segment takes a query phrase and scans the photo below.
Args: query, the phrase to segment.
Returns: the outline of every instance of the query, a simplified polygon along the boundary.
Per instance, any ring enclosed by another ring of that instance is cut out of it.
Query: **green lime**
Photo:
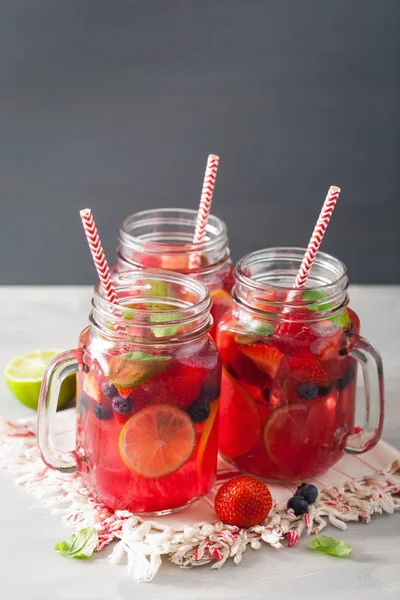
[[[13,359],[7,364],[4,370],[4,374],[6,382],[11,392],[20,402],[33,409],[37,410],[41,385],[45,369],[54,357],[62,351],[52,350],[46,351],[37,351],[31,352]],[[70,374],[63,382],[61,386],[58,402],[58,409],[67,404],[75,395],[76,389],[76,378],[75,374]]]

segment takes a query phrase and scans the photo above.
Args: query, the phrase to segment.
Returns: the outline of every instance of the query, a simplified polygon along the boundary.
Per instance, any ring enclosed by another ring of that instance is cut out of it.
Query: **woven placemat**
[[[36,420],[32,418],[14,422],[0,418],[0,465],[12,474],[16,484],[24,487],[47,506],[74,530],[84,527],[96,527],[99,535],[98,552],[116,540],[109,558],[114,563],[126,560],[129,572],[139,581],[150,581],[158,571],[164,554],[173,563],[181,567],[190,567],[212,563],[212,568],[221,568],[230,557],[238,565],[247,546],[258,550],[263,542],[277,548],[292,547],[301,535],[322,530],[328,522],[343,530],[349,521],[369,522],[373,514],[400,510],[400,452],[382,441],[372,450],[362,455],[345,455],[335,466],[311,481],[319,488],[319,498],[315,505],[311,505],[309,514],[298,517],[286,509],[286,503],[295,490],[296,486],[269,485],[275,504],[267,520],[261,525],[246,530],[218,522],[213,507],[216,492],[222,483],[238,473],[233,466],[220,459],[216,484],[208,495],[181,512],[158,518],[142,518],[127,511],[110,511],[90,495],[78,475],[63,475],[46,467],[39,455],[36,439]],[[74,448],[76,414],[74,408],[56,414],[57,447],[64,450]]]

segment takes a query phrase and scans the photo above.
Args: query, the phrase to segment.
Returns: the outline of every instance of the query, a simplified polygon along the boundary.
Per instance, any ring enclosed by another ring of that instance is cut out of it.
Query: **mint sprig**
[[[167,322],[171,320],[171,314],[166,312],[158,312],[151,315],[150,319],[152,323],[157,323],[157,326],[152,327],[152,331],[155,337],[161,337],[172,336],[176,334],[179,329],[179,325],[169,325],[163,326],[158,324]]]
[[[153,355],[145,352],[139,351],[133,351],[135,352],[130,352],[119,355],[123,358],[132,361],[152,361],[150,362],[159,361],[169,361],[171,357],[167,356],[163,356]]]
[[[72,534],[67,540],[58,542],[55,548],[55,550],[68,557],[80,559],[87,559],[92,555],[98,543],[98,532],[94,527],[82,528],[76,533]]]
[[[318,302],[317,304],[312,304],[307,307],[311,310],[322,312],[332,310],[332,303],[328,301],[321,303],[319,301],[326,298],[326,294],[318,290],[306,289],[302,291],[302,297],[303,301],[308,302]],[[351,327],[351,320],[345,308],[341,313],[327,318],[331,322],[338,327],[347,329]]]
[[[328,536],[319,536],[316,531],[316,537],[308,542],[308,547],[309,549],[321,552],[329,555],[334,556],[341,558],[345,558],[349,556],[352,550],[351,546],[350,546],[344,541],[339,539],[335,539]]]

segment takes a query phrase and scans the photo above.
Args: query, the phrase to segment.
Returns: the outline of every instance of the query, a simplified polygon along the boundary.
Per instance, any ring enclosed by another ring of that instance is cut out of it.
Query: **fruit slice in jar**
[[[260,419],[255,400],[252,397],[247,390],[245,390],[223,367],[222,375],[220,414],[219,443],[219,448],[222,455],[228,459],[233,457],[242,455],[252,449],[257,442],[261,431],[261,426]]]
[[[284,357],[284,353],[279,350],[275,345],[259,343],[257,344],[242,345],[241,352],[255,363],[261,370],[265,372],[273,379],[275,377],[279,367]]]
[[[218,399],[211,403],[210,408],[210,413],[206,421],[205,421],[198,449],[197,458],[197,464],[198,472],[202,473],[204,454],[211,434],[215,425],[215,421],[218,414],[220,402]]]
[[[119,438],[119,451],[126,466],[138,475],[150,478],[164,477],[178,470],[188,461],[194,450],[196,442],[196,432],[190,417],[183,411],[174,406],[166,404],[147,406],[130,418],[121,431]]]
[[[110,359],[109,366],[109,377],[110,381],[120,388],[129,388],[141,384],[155,375],[163,371],[168,365],[171,357],[153,355],[137,351],[114,356]]]
[[[291,376],[299,381],[312,383],[318,386],[327,387],[329,384],[329,380],[327,374],[318,360],[308,349],[299,349],[295,355],[288,357],[287,361],[287,365]]]
[[[232,307],[232,298],[229,292],[223,289],[220,289],[209,292],[213,303],[212,308],[214,318],[218,323],[226,311]]]
[[[268,455],[273,461],[295,477],[302,474],[306,470],[311,473],[324,464],[323,448],[329,453],[329,441],[333,432],[330,416],[323,405],[306,406],[299,403],[279,407],[272,412],[264,425],[263,436],[264,447]],[[321,460],[321,464],[317,464]]]
[[[183,254],[177,254],[175,255],[171,254],[167,254],[161,257],[161,261],[160,268],[162,269],[174,271],[183,271],[189,269],[189,259],[187,255]]]

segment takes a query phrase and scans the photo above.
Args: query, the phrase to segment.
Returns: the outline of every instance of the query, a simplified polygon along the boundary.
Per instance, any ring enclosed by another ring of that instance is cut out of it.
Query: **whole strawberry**
[[[216,495],[214,507],[217,515],[220,520],[227,524],[242,527],[251,527],[262,523],[268,515],[272,506],[272,500],[270,492],[266,484],[251,475],[240,475],[229,480],[221,486]]]

